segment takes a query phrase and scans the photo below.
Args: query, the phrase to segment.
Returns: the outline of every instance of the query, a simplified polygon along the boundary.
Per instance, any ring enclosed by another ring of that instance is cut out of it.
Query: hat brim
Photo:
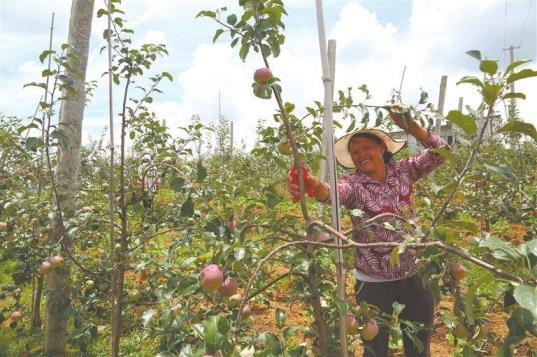
[[[356,167],[348,150],[348,144],[352,137],[358,134],[369,134],[378,137],[386,146],[387,151],[393,154],[395,154],[401,150],[407,142],[403,140],[393,140],[388,134],[381,130],[377,129],[363,129],[365,130],[360,130],[349,133],[337,140],[334,148],[336,159],[339,165],[349,169],[355,169]]]

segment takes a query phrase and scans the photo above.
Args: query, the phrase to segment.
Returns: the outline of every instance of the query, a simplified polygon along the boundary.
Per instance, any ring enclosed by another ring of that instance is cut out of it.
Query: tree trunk
[[[37,286],[33,296],[32,315],[32,328],[36,328],[36,329],[41,327],[41,322],[40,309],[43,287],[43,277],[40,273],[37,276]]]
[[[59,150],[59,157],[55,175],[57,184],[57,203],[62,212],[64,217],[69,218],[72,214],[76,204],[77,178],[82,132],[82,122],[85,104],[85,78],[89,49],[89,43],[94,5],[94,0],[73,0],[69,28],[68,43],[80,61],[70,60],[70,66],[79,72],[79,76],[75,75],[70,75],[76,95],[67,100],[62,101],[60,113],[59,126],[67,137],[67,147]],[[45,356],[65,356],[66,328],[70,305],[70,285],[69,281],[70,273],[69,263],[54,269],[48,274],[47,289],[47,294],[45,344]],[[61,216],[54,220],[50,236],[52,242],[61,242],[63,247],[70,248],[69,238],[64,236],[64,227]],[[68,96],[69,92],[62,95]]]

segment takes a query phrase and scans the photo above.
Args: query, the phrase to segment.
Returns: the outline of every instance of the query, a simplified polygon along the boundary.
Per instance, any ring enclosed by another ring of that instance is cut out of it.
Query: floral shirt
[[[444,157],[428,149],[415,156],[387,166],[386,178],[384,182],[376,182],[362,172],[358,171],[342,177],[338,180],[337,187],[340,204],[350,209],[359,209],[363,211],[363,215],[351,217],[354,228],[364,221],[382,213],[390,212],[411,219],[415,216],[412,199],[413,185],[415,181],[431,172],[443,163]],[[393,265],[390,261],[390,254],[393,248],[379,248],[357,249],[355,266],[358,276],[370,277],[374,281],[398,280],[414,275],[416,271],[416,261],[415,249],[408,249],[399,256],[399,265]],[[404,233],[410,233],[410,231],[405,232],[393,217],[388,218],[377,222],[357,232],[355,239],[361,243],[386,242],[402,242]],[[427,148],[449,147],[445,141],[434,133],[430,133],[429,138],[421,143]],[[385,225],[386,221],[390,223],[392,227]]]

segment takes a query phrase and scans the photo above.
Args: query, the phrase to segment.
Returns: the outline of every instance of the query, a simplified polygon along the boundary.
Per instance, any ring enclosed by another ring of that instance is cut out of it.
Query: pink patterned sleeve
[[[352,175],[349,175],[338,178],[337,185],[338,196],[340,204],[350,209],[353,209],[361,207],[363,201],[360,192],[361,184],[357,180],[353,180]],[[328,189],[329,193],[328,199],[322,203],[331,203],[331,191],[330,186],[326,183],[324,183]]]
[[[408,173],[412,182],[414,182],[430,173],[440,166],[445,160],[440,154],[430,150],[426,150],[417,155],[404,160],[402,160],[397,163],[397,167],[401,170]],[[436,134],[431,132],[428,139],[420,143],[426,148],[433,148],[444,147],[450,151],[450,148],[446,141]]]

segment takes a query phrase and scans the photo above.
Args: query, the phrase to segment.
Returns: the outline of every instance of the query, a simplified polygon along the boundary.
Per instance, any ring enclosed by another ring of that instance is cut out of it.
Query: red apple
[[[373,320],[369,320],[366,324],[363,329],[362,328],[361,335],[362,339],[366,341],[370,341],[374,339],[378,334],[379,333],[379,329],[378,324]]]
[[[246,317],[250,316],[251,312],[251,309],[249,305],[247,304],[245,305],[244,305],[241,311],[241,315],[244,317]]]
[[[10,316],[12,320],[12,321],[16,322],[21,320],[22,318],[22,312],[19,310],[15,310],[17,311],[13,311]]]
[[[48,274],[53,268],[49,261],[45,260],[46,261],[43,261],[38,269],[39,272],[44,275]]]
[[[463,279],[466,275],[467,274],[467,270],[462,262],[458,262],[453,264],[452,264],[450,268],[450,273],[454,279],[458,281]]]
[[[268,68],[260,68],[255,71],[254,76],[254,80],[256,83],[263,84],[269,81],[273,76],[271,70]]]
[[[345,317],[347,329],[347,333],[350,335],[357,335],[359,332],[359,323],[357,319],[354,316],[350,315],[346,315]]]
[[[58,267],[62,265],[63,265],[64,259],[60,256],[56,255],[49,258],[50,265],[54,268]]]
[[[223,295],[226,296],[232,296],[236,292],[238,287],[238,283],[236,279],[232,277],[227,277],[218,291]]]
[[[224,280],[223,273],[218,265],[214,264],[210,264],[201,270],[200,277],[201,286],[206,289],[210,291],[218,290],[222,285]]]

